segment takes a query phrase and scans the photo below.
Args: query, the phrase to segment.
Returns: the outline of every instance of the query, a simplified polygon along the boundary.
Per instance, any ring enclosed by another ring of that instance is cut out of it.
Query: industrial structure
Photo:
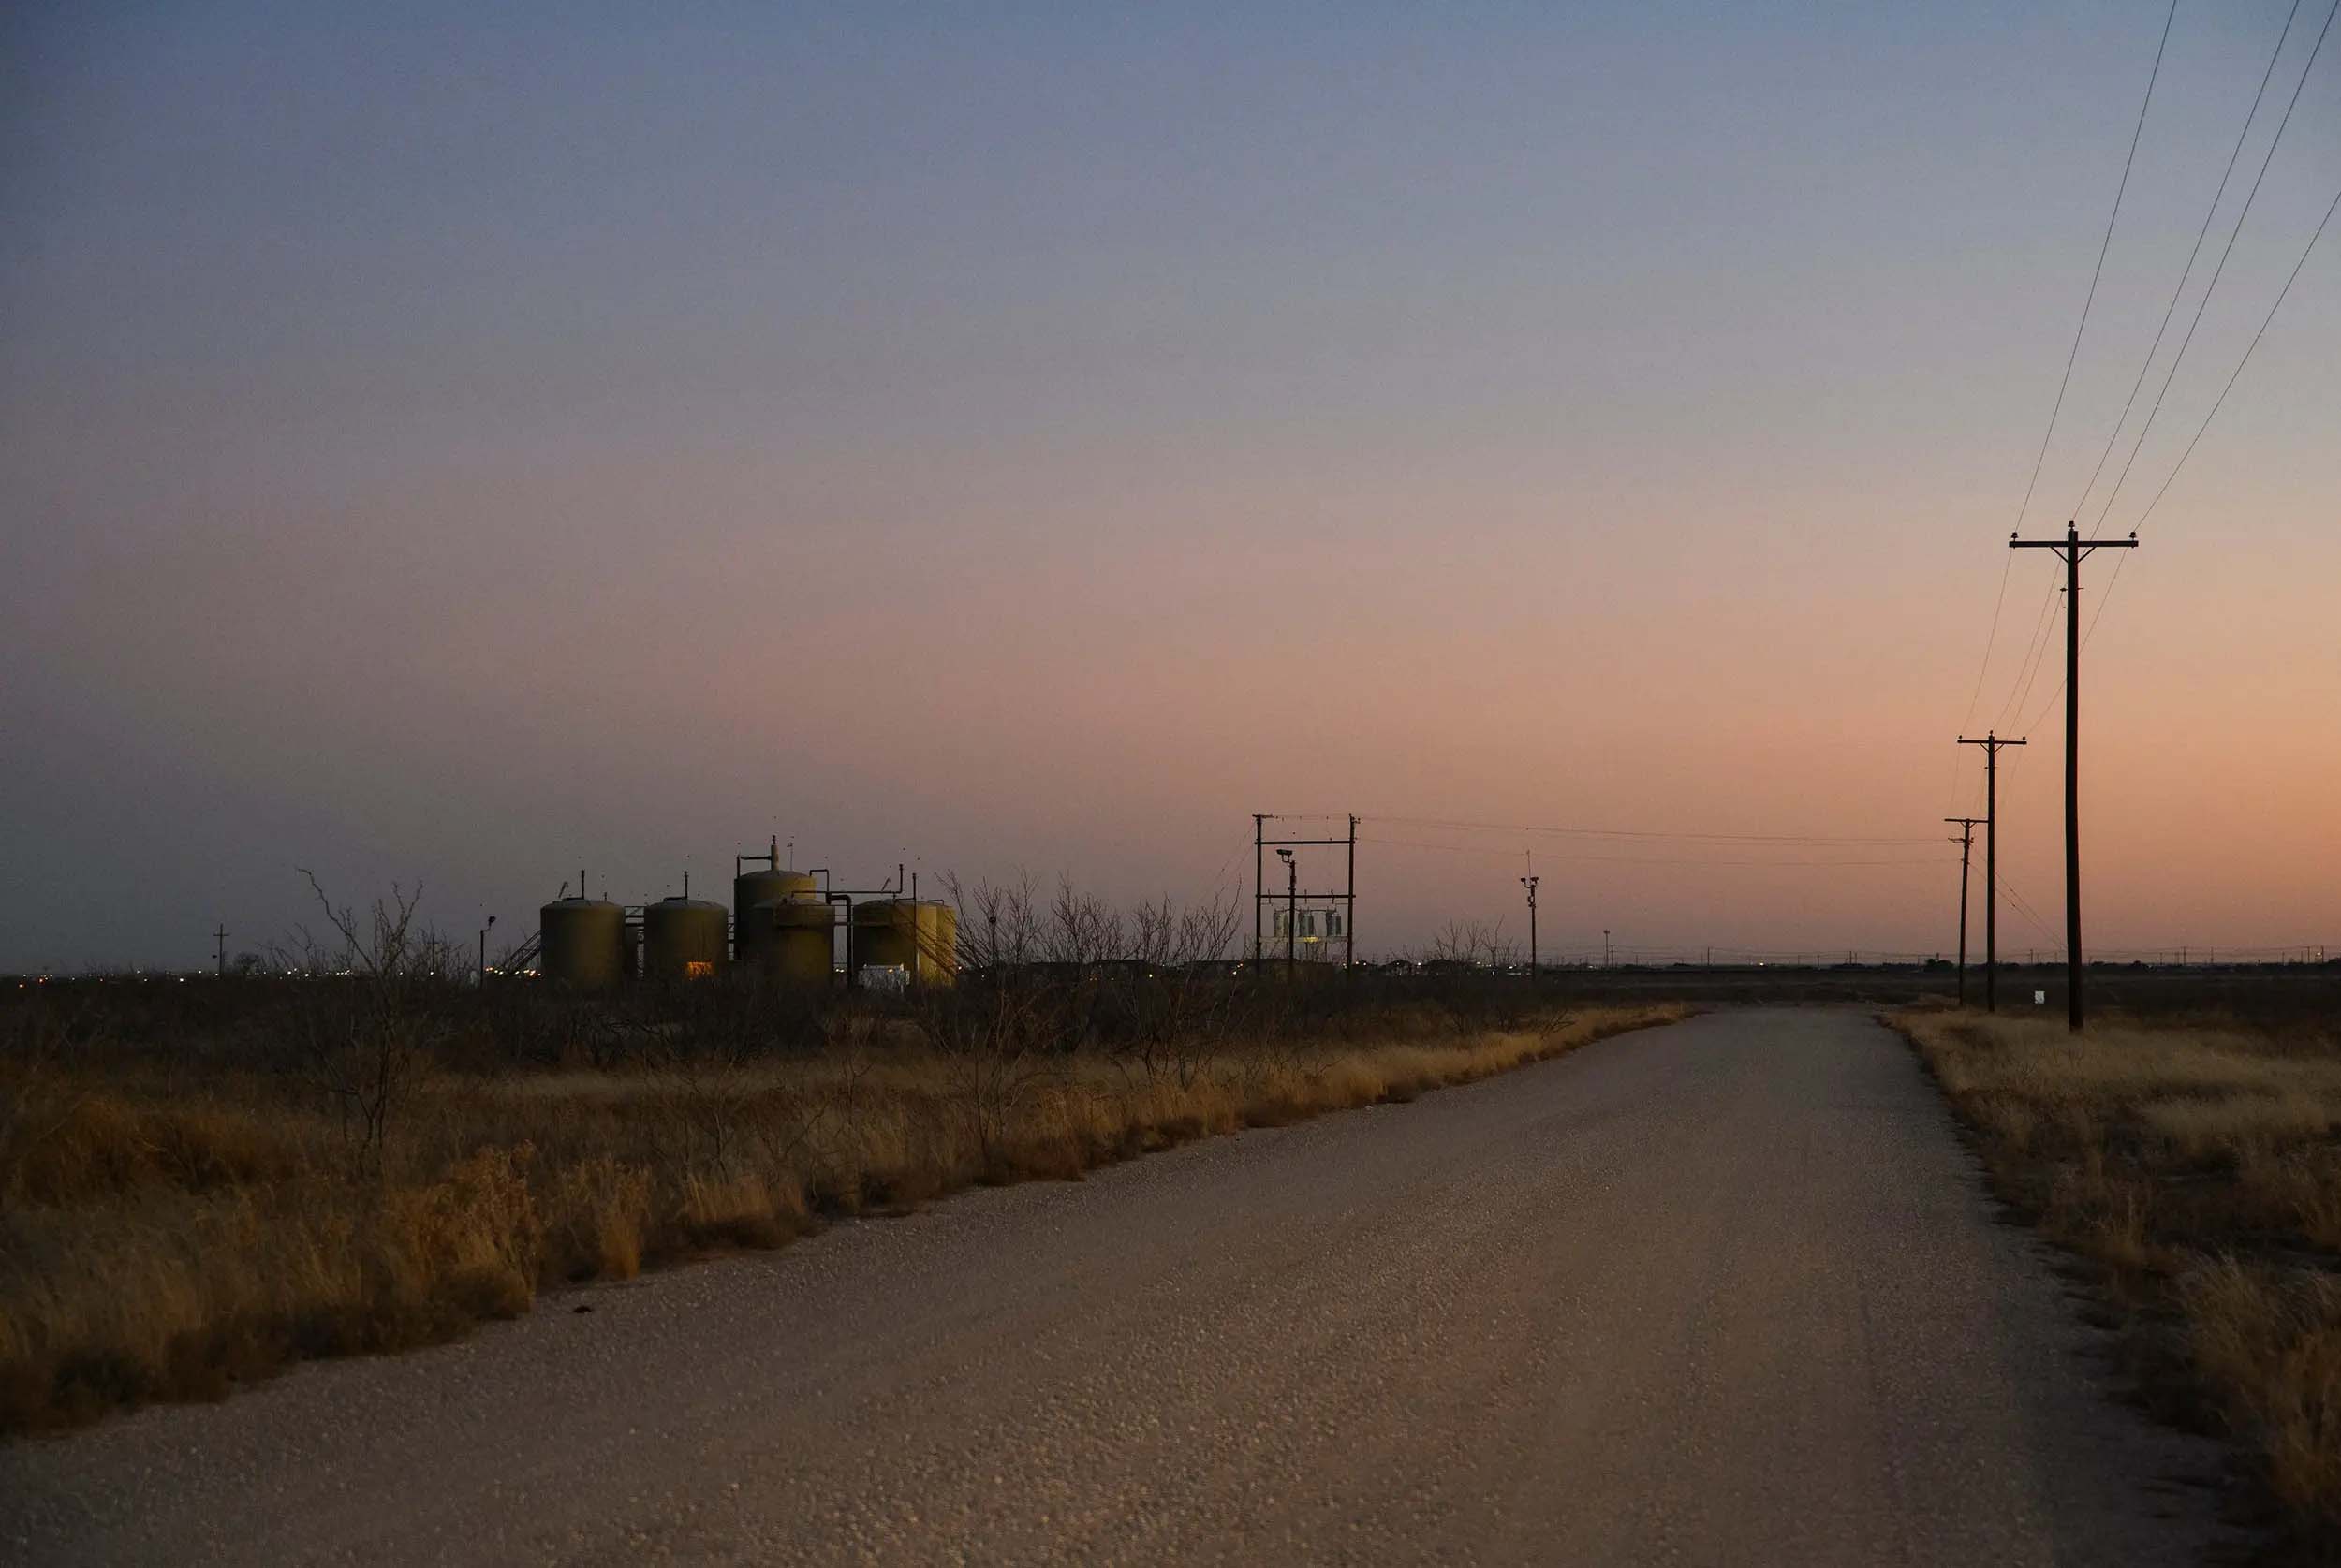
[[[516,970],[534,960],[540,975],[570,990],[596,993],[636,982],[669,987],[735,975],[746,982],[805,989],[826,988],[842,978],[847,986],[922,987],[952,984],[958,976],[957,912],[948,901],[920,899],[899,865],[892,884],[875,889],[835,889],[825,867],[803,872],[784,866],[776,835],[765,854],[735,856],[731,907],[690,896],[687,872],[682,894],[633,908],[589,895],[582,870],[574,896],[567,888],[540,909],[539,935],[506,966]]]
[[[1314,819],[1254,813],[1255,874],[1252,898],[1255,920],[1251,960],[1257,968],[1268,958],[1281,956],[1289,973],[1303,957],[1330,960],[1337,950],[1343,969],[1355,965],[1354,929],[1358,815],[1346,815],[1347,832],[1342,836],[1270,837],[1270,824]],[[1297,849],[1339,848],[1345,852],[1340,887],[1320,891],[1300,888]],[[1286,871],[1286,887],[1280,890],[1266,886],[1263,852],[1274,848]]]

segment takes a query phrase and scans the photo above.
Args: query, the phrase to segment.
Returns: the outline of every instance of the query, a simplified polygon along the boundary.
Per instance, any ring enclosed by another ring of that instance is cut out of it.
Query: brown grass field
[[[2057,1021],[1919,1009],[1888,1016],[1915,1043],[1974,1136],[1999,1196],[2081,1261],[2142,1396],[2166,1419],[2231,1434],[2259,1462],[2258,1487],[2303,1560],[2341,1560],[2341,1056],[2329,1016],[2272,1026],[2095,1023],[2077,1039]]]
[[[838,1008],[813,1021],[811,1048],[738,1049],[739,1037],[675,1044],[694,1024],[642,1024],[637,1048],[483,1067],[457,1032],[406,1028],[432,1009],[427,996],[384,1014],[362,989],[331,1016],[331,1050],[295,1049],[301,1012],[203,1025],[204,1049],[172,1050],[163,1026],[126,1045],[97,1026],[22,1016],[15,1048],[0,1055],[0,1431],[67,1425],[144,1400],[214,1398],[298,1358],[397,1349],[450,1339],[483,1320],[525,1312],[542,1291],[732,1248],[777,1246],[838,1216],[895,1211],[977,1183],[1078,1178],[1087,1169],[1184,1141],[1416,1095],[1555,1055],[1596,1038],[1685,1017],[1680,1004],[1553,1008],[1490,1021],[1427,1006],[1340,1018],[1337,1028],[1278,1027],[1099,1050],[1000,1030],[1000,1010],[968,999],[937,1015]]]

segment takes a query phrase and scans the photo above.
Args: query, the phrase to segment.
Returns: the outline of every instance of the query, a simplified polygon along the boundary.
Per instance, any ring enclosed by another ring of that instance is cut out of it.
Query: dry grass
[[[41,1073],[0,1062],[0,1101],[17,1108],[0,1126],[0,1430],[68,1424],[142,1399],[216,1397],[294,1358],[426,1344],[529,1308],[538,1292],[566,1282],[614,1278],[718,1248],[776,1246],[837,1215],[893,1210],[980,1182],[1073,1178],[1097,1165],[1199,1137],[1391,1100],[1501,1072],[1606,1035],[1680,1018],[1688,1009],[1664,1004],[1583,1009],[1515,1030],[1349,1043],[1223,1048],[1149,1073],[1126,1059],[1061,1053],[1000,1070],[903,1042],[875,1047],[866,1035],[821,1055],[730,1066],[426,1076],[380,1150],[353,1145],[343,1125],[280,1076],[133,1063]]]
[[[2288,1034],[2215,1027],[2096,1027],[2077,1040],[2056,1024],[1917,1010],[1889,1018],[1917,1044],[1956,1108],[1974,1129],[1998,1193],[2049,1236],[2092,1262],[2144,1393],[2166,1416],[2229,1431],[2262,1458],[2265,1488],[2284,1517],[2289,1543],[2305,1559],[2341,1561],[2341,1050],[2306,1029]]]

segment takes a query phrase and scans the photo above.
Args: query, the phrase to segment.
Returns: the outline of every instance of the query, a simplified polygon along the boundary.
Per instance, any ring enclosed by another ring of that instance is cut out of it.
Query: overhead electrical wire
[[[2251,105],[2170,300],[2122,410],[2080,499],[2068,516],[2077,518],[2083,512],[2130,413],[2170,325],[2246,141],[2303,0],[2294,0]]]
[[[2142,527],[2167,494],[2188,459],[2210,427],[2256,351],[2337,211],[2341,211],[2341,189],[2337,191],[2302,251],[2244,353],[2170,473],[2138,519],[2138,526]],[[2084,649],[2092,639],[2128,558],[2125,552],[2117,561],[2105,588],[2099,594],[2083,634],[2082,642]],[[2295,86],[2291,102],[2296,103],[2316,58],[2333,24],[2336,13],[2341,13],[2341,0],[2337,0],[2329,10],[2325,24]],[[2044,704],[2030,723],[2035,726],[2044,717],[2063,690],[2064,679],[2060,677]],[[2274,154],[2276,141],[2281,139],[2285,124],[2289,124],[2292,106],[2289,102],[2285,121],[2280,125],[2260,171],[2262,177]],[[2247,215],[2250,204],[2248,198],[2243,214],[2239,214],[2235,230],[2231,233],[2227,248],[2231,249],[2235,236],[2241,229],[2244,215]],[[2110,512],[2113,498],[2110,493],[2105,511]],[[2202,306],[2200,301],[2195,320],[2200,320]],[[2215,272],[2211,286],[2216,287],[2218,275]],[[2134,447],[2130,461],[2134,462],[2138,448]],[[2167,392],[2170,377],[2166,376],[2163,391]],[[2280,37],[2278,50],[2280,55],[2284,39]],[[2105,513],[2101,512],[2099,520],[2100,532]],[[2174,358],[2172,374],[2175,374],[2177,361]],[[2144,432],[2142,428],[2139,440],[2142,443]],[[2259,182],[2256,178],[2253,194],[2257,192]],[[2272,57],[2270,69],[2272,73],[2275,61]],[[2209,292],[2208,286],[2203,300],[2207,302]],[[2185,344],[2183,341],[2180,357],[2184,356]],[[2263,76],[2262,92],[2267,83]],[[2287,33],[2291,22],[2288,17]],[[2221,267],[2226,258],[2223,251]],[[2126,463],[2125,476],[2129,469]],[[2191,323],[2188,337],[2192,335]],[[2157,409],[2161,400],[2157,397]]]
[[[1774,843],[1802,845],[1849,844],[1907,844],[1935,843],[1932,837],[1785,834],[1758,834],[1627,829],[1574,826],[1530,825],[1421,818],[1390,814],[1361,815],[1360,821],[1461,831],[1484,831],[1637,840],[1677,840],[1725,843]]]
[[[1879,858],[1784,859],[1626,857],[1568,854],[1546,854],[1547,860],[1569,863],[1598,863],[1702,868],[1720,867],[1751,868],[1856,868],[1888,866],[1918,866],[1939,867],[1956,863],[1956,857],[1942,856],[1926,857]],[[1359,843],[1509,859],[1519,851],[1418,841],[1361,837]]]
[[[2083,342],[2138,148],[2175,15],[2178,0],[2171,0],[2145,90],[2083,308],[2036,460],[2015,519],[2015,530],[2021,531],[2035,493]],[[2005,563],[1995,599],[1983,657],[1960,729],[1963,734],[1972,720],[1981,692],[1987,682],[2012,566],[2012,559]]]
[[[2172,472],[2139,520],[2141,527],[2168,492],[2186,461],[2210,426],[2265,333],[2297,277],[2336,212],[2341,211],[2341,189],[2337,191],[2245,354]],[[2119,558],[2104,590],[2098,595],[2081,639],[2084,650],[2092,639],[2128,557],[2126,553]],[[2036,727],[2064,688],[2061,676],[2046,703],[2031,722]]]
[[[2341,190],[2337,192],[2242,358],[2173,469],[2138,520],[2142,524],[2159,504],[2217,413],[2260,344],[2300,273],[2341,204]]]
[[[2054,432],[2093,305],[2138,147],[2175,14],[2178,0],[2172,0],[2137,120],[2080,319],[2024,498],[2016,518],[2016,529],[2022,530]]]
[[[2015,552],[2007,551],[2004,558],[2003,572],[1995,597],[1983,659],[1971,693],[1969,702],[1959,725],[1963,734],[1972,722],[1977,705],[1987,680],[1992,655],[1996,647],[1997,632],[2003,611]]]
[[[2141,452],[2165,398],[2183,362],[2210,300],[2216,289],[2225,266],[2245,226],[2254,202],[2286,131],[2316,60],[2331,30],[2336,14],[2341,14],[2341,0],[2334,0],[2334,5],[2329,8],[2327,18],[2292,92],[2284,115],[2270,144],[2208,284],[2192,317],[2188,328],[2173,359],[2153,405],[2133,444],[2132,449],[2101,510],[2093,535],[2100,531]],[[2307,252],[2304,251],[2303,257],[2304,262]],[[2286,291],[2291,286],[2288,281]]]
[[[2061,588],[2061,573],[2052,570],[2048,573],[2042,600],[2008,696],[1997,712],[1993,725],[1995,732],[2020,715],[2052,641],[2056,597]]]
[[[2006,876],[2002,874],[1995,879],[1999,891],[2023,916],[2042,935],[2054,943],[2061,943],[2062,938],[2058,937],[2039,916],[2030,903],[2010,886]]]

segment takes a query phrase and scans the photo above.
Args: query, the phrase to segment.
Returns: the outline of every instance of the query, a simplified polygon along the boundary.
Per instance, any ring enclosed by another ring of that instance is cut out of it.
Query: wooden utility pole
[[[2069,1029],[2077,1033],[2083,1028],[2083,956],[2082,944],[2077,770],[2079,700],[2080,617],[2078,613],[2079,563],[2097,548],[2137,548],[2135,531],[2126,539],[2083,541],[2070,521],[2063,540],[2024,540],[2011,534],[2010,549],[2040,548],[2054,550],[2067,565],[2066,602],[2067,643],[2066,706],[2065,811]]]
[[[1531,981],[1536,977],[1538,966],[1537,903],[1537,889],[1539,878],[1533,874],[1524,876],[1520,879],[1526,891],[1526,900],[1529,916],[1531,945],[1529,971]]]
[[[215,970],[218,977],[224,978],[226,971],[225,944],[226,931],[222,922],[215,931]]]
[[[1347,872],[1344,897],[1344,973],[1354,971],[1356,952],[1354,937],[1355,870],[1358,820],[1356,813],[1347,813]]]
[[[2025,740],[2000,740],[1994,731],[1987,731],[1987,737],[1979,740],[1961,737],[1958,743],[1981,745],[1985,750],[1987,771],[1987,814],[1986,977],[1985,984],[1987,1012],[1996,1010],[1996,963],[1995,921],[1997,883],[1996,874],[1996,793],[1995,775],[1996,751],[2005,747],[2025,745]]]
[[[1254,890],[1255,930],[1252,959],[1254,974],[1258,974],[1263,958],[1262,940],[1262,898],[1264,827],[1265,816],[1255,813],[1255,887]]]
[[[1297,973],[1297,859],[1293,850],[1280,847],[1276,852],[1287,866],[1288,874],[1287,948],[1287,974],[1288,981]]]
[[[1946,817],[1944,822],[1962,826],[1962,869],[1958,944],[1957,997],[1959,1005],[1964,1007],[1966,999],[1965,983],[1968,925],[1968,899],[1972,832],[1973,827],[1984,819],[1970,817]]]

